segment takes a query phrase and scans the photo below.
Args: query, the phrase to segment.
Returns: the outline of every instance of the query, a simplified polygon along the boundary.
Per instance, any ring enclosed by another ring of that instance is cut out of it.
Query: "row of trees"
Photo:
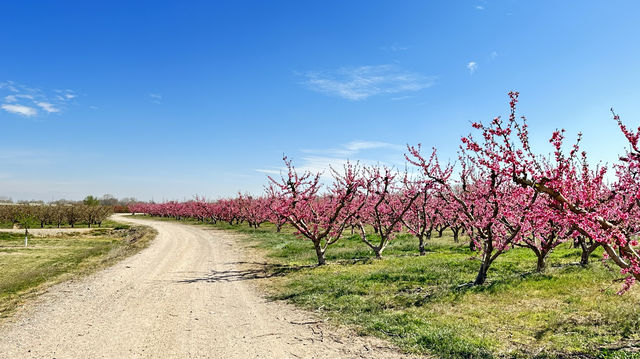
[[[609,167],[591,164],[580,147],[580,134],[576,142],[566,148],[564,130],[553,131],[550,141],[554,152],[550,156],[535,151],[530,145],[526,118],[516,116],[517,93],[510,93],[510,113],[507,119],[497,117],[487,124],[473,123],[474,133],[463,137],[457,163],[440,163],[435,149],[426,156],[419,146],[409,146],[406,160],[414,170],[404,173],[382,166],[363,166],[349,162],[342,170],[332,170],[333,181],[327,185],[322,182],[320,173],[298,172],[288,158],[283,158],[286,169],[280,178],[270,177],[265,196],[257,198],[245,195],[210,203],[200,199],[184,203],[140,204],[129,206],[132,211],[156,215],[227,221],[232,224],[244,221],[255,227],[266,221],[274,222],[278,229],[286,222],[294,226],[298,234],[312,242],[320,265],[326,264],[325,253],[329,246],[337,242],[348,228],[357,235],[379,258],[393,237],[406,230],[417,237],[421,254],[432,232],[450,228],[456,241],[464,232],[471,248],[479,252],[480,264],[474,284],[485,283],[489,268],[500,255],[515,247],[529,248],[537,257],[537,270],[544,271],[549,254],[561,243],[571,241],[582,249],[583,264],[597,247],[603,247],[606,256],[619,266],[626,279],[623,290],[628,289],[640,276],[640,256],[636,250],[640,216],[640,127],[635,131],[628,129],[614,113],[614,119],[629,143],[629,149],[614,166],[614,181],[605,181]]]
[[[278,233],[286,222],[286,218],[278,214],[274,209],[275,198],[268,196],[255,197],[248,195],[239,194],[236,198],[222,199],[214,202],[210,202],[200,198],[191,201],[183,202],[172,201],[163,203],[135,203],[128,206],[129,211],[133,214],[138,213],[142,213],[154,216],[167,217],[178,219],[192,218],[201,221],[209,221],[213,223],[220,221],[227,222],[231,225],[238,224],[245,222],[251,227],[258,228],[265,222],[272,222],[276,227]]]
[[[110,216],[113,211],[112,206],[77,204],[59,204],[61,205],[49,204],[32,205],[26,204],[5,204],[0,206],[0,222],[6,223],[17,224],[25,228],[41,227],[42,228],[46,225],[52,225],[59,228],[63,226],[69,226],[73,228],[76,224],[85,223],[90,227],[93,225],[101,226],[102,222]]]

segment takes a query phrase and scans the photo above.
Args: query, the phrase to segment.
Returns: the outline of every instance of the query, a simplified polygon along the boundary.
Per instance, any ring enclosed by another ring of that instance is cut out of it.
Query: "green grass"
[[[29,247],[24,248],[24,234],[0,233],[0,321],[12,314],[14,310],[26,300],[50,285],[75,276],[85,274],[104,267],[145,247],[154,235],[153,230],[147,227],[132,227],[113,229],[104,228],[81,234],[63,234],[52,237],[30,237],[29,242]]]
[[[484,286],[472,287],[463,285],[475,279],[479,262],[464,244],[455,244],[450,236],[432,239],[428,244],[426,256],[417,256],[417,240],[408,235],[400,235],[383,254],[383,260],[372,259],[373,253],[356,237],[347,236],[327,250],[328,266],[315,267],[316,259],[311,242],[296,238],[290,228],[279,234],[268,224],[257,230],[240,225],[217,224],[217,228],[244,233],[248,244],[262,253],[271,265],[264,267],[274,275],[267,285],[272,299],[286,300],[338,323],[354,327],[361,333],[389,339],[407,352],[430,354],[443,358],[491,358],[496,357],[519,358],[563,358],[575,356],[601,358],[640,358],[637,354],[618,348],[632,348],[640,342],[640,290],[636,287],[622,296],[616,295],[621,283],[613,281],[621,276],[614,264],[602,264],[601,252],[593,253],[589,267],[578,266],[580,251],[564,244],[557,248],[548,260],[549,268],[544,274],[535,273],[535,257],[530,250],[519,248],[511,250],[497,259],[489,272],[488,282]]]

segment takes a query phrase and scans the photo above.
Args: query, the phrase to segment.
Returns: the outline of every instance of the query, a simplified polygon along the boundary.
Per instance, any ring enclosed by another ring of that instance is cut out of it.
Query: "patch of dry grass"
[[[9,316],[21,303],[39,293],[50,285],[78,276],[87,274],[112,264],[121,259],[137,252],[148,245],[155,236],[155,231],[148,227],[132,227],[117,229],[98,229],[87,233],[61,234],[51,237],[33,237],[29,239],[29,246],[24,248],[24,234],[0,233],[0,320]]]

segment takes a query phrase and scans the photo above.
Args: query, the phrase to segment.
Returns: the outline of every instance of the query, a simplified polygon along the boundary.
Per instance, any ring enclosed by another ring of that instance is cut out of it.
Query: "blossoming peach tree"
[[[575,234],[588,238],[604,248],[605,258],[609,258],[621,268],[621,273],[625,275],[625,281],[621,292],[627,290],[636,280],[640,279],[640,256],[635,248],[638,244],[637,239],[640,229],[638,224],[640,200],[640,150],[638,142],[640,137],[640,128],[634,131],[627,128],[616,113],[612,116],[629,143],[629,148],[616,165],[615,181],[609,186],[605,185],[604,177],[607,171],[606,166],[590,170],[585,151],[580,151],[579,140],[567,153],[564,149],[564,130],[553,131],[550,141],[554,149],[553,157],[545,163],[540,155],[535,154],[530,146],[527,125],[525,117],[516,118],[517,91],[509,94],[511,112],[507,121],[503,122],[498,118],[489,125],[474,124],[474,127],[481,131],[484,138],[497,145],[493,147],[483,146],[469,138],[465,141],[467,148],[476,153],[484,162],[497,161],[503,174],[512,178],[513,182],[523,188],[530,189],[547,197],[547,206],[552,208],[547,217],[573,229]]]
[[[363,181],[358,164],[347,163],[344,167],[343,172],[332,170],[334,181],[325,193],[321,192],[323,186],[320,181],[321,173],[304,172],[300,175],[290,161],[285,157],[283,158],[286,168],[286,174],[279,179],[269,178],[277,189],[274,194],[278,198],[276,211],[287,218],[288,222],[297,229],[297,234],[306,238],[312,242],[317,256],[318,265],[326,264],[325,253],[328,246],[337,242],[340,238],[345,227],[364,205],[364,201],[359,199],[359,190],[363,185]]]

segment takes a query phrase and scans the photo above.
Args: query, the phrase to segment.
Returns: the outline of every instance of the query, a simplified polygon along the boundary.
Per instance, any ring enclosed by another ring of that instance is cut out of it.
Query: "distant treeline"
[[[113,213],[115,207],[97,204],[93,205],[89,205],[82,203],[77,203],[73,204],[6,204],[0,205],[0,222],[5,224],[18,225],[22,228],[27,228],[51,226],[60,227],[67,226],[74,227],[78,224],[85,224],[89,227],[96,224],[99,228],[103,221]]]
[[[106,194],[101,197],[90,195],[79,201],[63,199],[48,202],[41,200],[20,200],[14,201],[12,198],[4,196],[0,196],[0,205],[5,204],[57,204],[55,205],[82,204],[93,205],[97,204],[106,206],[121,207],[125,207],[129,204],[138,202],[137,198],[129,197],[124,197],[119,199],[110,194]]]

